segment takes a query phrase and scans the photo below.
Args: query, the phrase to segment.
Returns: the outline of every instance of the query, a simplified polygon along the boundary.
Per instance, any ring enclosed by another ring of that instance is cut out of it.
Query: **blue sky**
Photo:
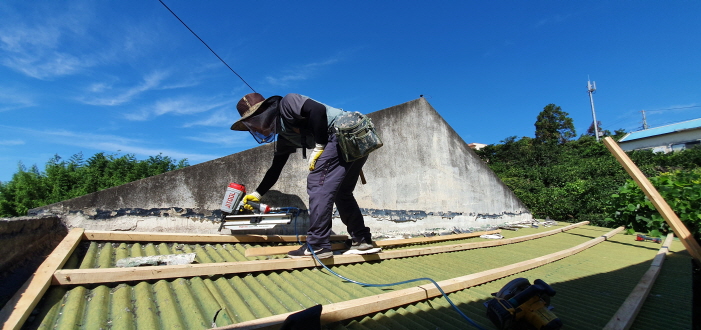
[[[251,86],[265,96],[301,93],[338,108],[369,113],[424,96],[466,142],[497,143],[510,136],[534,136],[534,122],[539,112],[549,103],[557,104],[573,118],[578,135],[584,133],[593,120],[586,87],[588,76],[599,88],[594,96],[597,118],[605,129],[637,130],[642,125],[641,110],[646,110],[650,127],[701,117],[701,1],[347,1],[163,1]],[[0,181],[9,181],[20,163],[41,167],[55,154],[67,159],[81,151],[85,159],[100,151],[110,154],[134,154],[140,159],[159,154],[196,164],[257,146],[249,134],[228,129],[239,116],[234,104],[251,90],[228,69],[158,1],[9,1],[0,3]]]

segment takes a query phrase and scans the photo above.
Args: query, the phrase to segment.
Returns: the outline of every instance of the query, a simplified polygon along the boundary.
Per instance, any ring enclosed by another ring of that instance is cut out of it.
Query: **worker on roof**
[[[271,143],[278,136],[272,163],[261,182],[254,192],[245,196],[243,200],[244,204],[250,201],[259,202],[260,198],[276,183],[291,153],[302,147],[303,157],[306,157],[306,149],[312,149],[308,162],[307,190],[309,197],[309,206],[310,226],[307,233],[307,243],[299,249],[289,252],[288,256],[292,258],[313,257],[307,246],[312,247],[318,258],[328,258],[333,255],[329,239],[331,234],[333,207],[335,203],[342,221],[346,226],[352,240],[348,253],[360,254],[377,252],[373,245],[370,230],[364,223],[364,219],[353,193],[367,156],[351,162],[344,161],[336,136],[332,130],[334,122],[344,111],[318,102],[306,96],[295,94],[288,94],[284,97],[272,96],[266,99],[259,93],[251,93],[244,96],[237,105],[241,118],[231,126],[232,130],[250,132],[258,143]]]

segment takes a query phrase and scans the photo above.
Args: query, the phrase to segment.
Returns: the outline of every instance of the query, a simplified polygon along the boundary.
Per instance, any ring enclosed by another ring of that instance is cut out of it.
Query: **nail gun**
[[[251,202],[243,203],[243,198],[246,193],[245,186],[231,182],[227,188],[221,207],[222,215],[219,231],[224,228],[234,230],[270,229],[280,224],[289,224],[296,213],[298,209],[289,207],[273,208],[263,203]],[[248,204],[250,208],[243,206]]]
[[[648,236],[641,234],[637,234],[635,241],[647,241],[649,240],[656,243],[661,243],[661,238]]]
[[[487,306],[487,315],[492,322],[498,329],[503,330],[522,329],[525,323],[531,327],[540,330],[556,330],[561,328],[563,324],[561,320],[553,313],[549,310],[550,298],[555,295],[554,289],[540,279],[535,279],[533,286],[526,278],[518,278],[513,280],[503,287],[498,293],[494,293],[495,298],[484,304]]]

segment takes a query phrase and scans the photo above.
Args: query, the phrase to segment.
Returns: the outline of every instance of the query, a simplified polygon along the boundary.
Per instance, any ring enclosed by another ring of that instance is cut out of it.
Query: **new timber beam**
[[[252,243],[297,242],[297,237],[293,235],[229,235],[207,234],[193,234],[171,233],[149,232],[127,232],[105,231],[85,231],[84,235],[84,239],[92,241],[108,241],[131,242],[166,242],[189,243]],[[332,235],[330,240],[345,240],[349,237],[345,235]],[[306,235],[299,235],[300,240],[306,241]]]
[[[248,261],[166,266],[154,266],[119,268],[82,269],[59,270],[55,272],[52,284],[59,285],[91,284],[151,280],[184,277],[209,276],[269,271],[285,269],[308,268],[318,266],[317,260],[310,258],[303,258],[297,259],[286,258],[282,259]],[[515,243],[552,235],[584,225],[588,224],[588,221],[582,222],[544,232],[507,239],[492,240],[470,243],[390,251],[376,254],[360,255],[336,255],[332,258],[321,260],[327,266],[410,257],[496,246]]]
[[[639,282],[615,314],[603,329],[608,330],[626,330],[631,327],[637,315],[649,294],[651,289],[659,274],[666,255],[669,251],[669,246],[672,244],[674,235],[671,232],[667,237],[662,246],[653,260],[649,269],[643,276]]]
[[[675,235],[679,238],[686,249],[698,264],[701,265],[701,247],[678,217],[660,194],[647,178],[620,147],[611,137],[606,137],[603,142],[609,150],[624,168],[652,203],[657,211],[659,212],[673,231]]]
[[[80,242],[83,234],[83,228],[73,228],[64,238],[44,262],[39,266],[37,270],[5,305],[0,312],[0,324],[3,324],[2,329],[20,329],[49,287],[55,272],[63,266]]]
[[[406,239],[386,240],[375,241],[374,244],[377,247],[397,246],[402,245],[427,243],[463,239],[475,237],[482,235],[500,233],[502,230],[491,230],[493,231],[488,231],[440,236],[410,238]],[[290,245],[286,246],[263,247],[253,248],[246,249],[245,253],[245,257],[263,256],[285,254],[296,249],[300,248],[300,245]],[[344,244],[332,244],[332,250],[343,250],[349,248]]]
[[[432,284],[419,286],[378,295],[325,305],[320,318],[322,325],[349,319],[378,312],[424,300],[440,296],[440,291]],[[443,281],[437,282],[444,292],[448,293],[466,289],[470,287],[482,284],[544,265],[562,259],[580,252],[598,244],[624,230],[624,227],[620,227],[601,236],[571,248],[521,262],[464,276]],[[288,316],[297,312],[292,312],[212,329],[216,330],[243,329],[278,329]]]

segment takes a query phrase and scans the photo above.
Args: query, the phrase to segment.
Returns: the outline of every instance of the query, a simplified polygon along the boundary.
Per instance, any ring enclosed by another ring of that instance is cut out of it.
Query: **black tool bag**
[[[342,151],[343,155],[345,161],[350,162],[365,157],[373,151],[383,146],[381,139],[377,134],[370,118],[358,112],[345,112],[337,118],[334,124],[334,128],[338,143]]]

